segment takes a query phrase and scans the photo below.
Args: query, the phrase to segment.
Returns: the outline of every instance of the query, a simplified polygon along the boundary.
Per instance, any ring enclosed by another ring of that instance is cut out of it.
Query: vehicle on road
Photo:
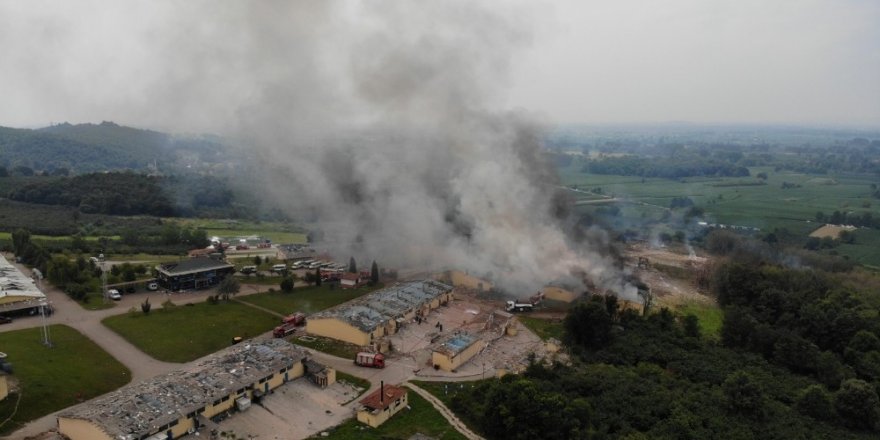
[[[531,302],[517,301],[507,301],[506,306],[506,311],[511,312],[528,312],[533,310],[534,306]]]
[[[12,318],[11,318],[7,316],[0,315],[0,324],[7,324],[12,322]]]
[[[147,284],[147,289],[151,291],[155,291],[159,289],[159,286],[157,282],[151,282]]]
[[[277,273],[281,273],[286,271],[287,269],[287,265],[285,264],[277,264],[272,266],[272,271]]]
[[[116,301],[121,300],[122,296],[118,290],[114,289],[109,289],[107,293],[109,298]]]
[[[354,362],[356,365],[360,366],[376,368],[385,368],[385,362],[384,355],[380,353],[359,352],[356,355]]]
[[[305,324],[306,318],[305,313],[297,312],[282,318],[282,324],[290,324],[296,326],[301,326]]]
[[[240,271],[242,274],[247,275],[253,274],[257,272],[257,266],[250,265],[252,266],[243,266]]]
[[[297,325],[290,323],[286,323],[281,325],[274,328],[273,331],[273,337],[279,338],[287,336],[295,332],[297,328]]]

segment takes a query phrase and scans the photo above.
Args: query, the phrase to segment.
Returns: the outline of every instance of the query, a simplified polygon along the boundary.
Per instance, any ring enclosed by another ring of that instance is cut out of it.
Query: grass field
[[[54,347],[48,348],[41,344],[40,328],[29,329],[0,333],[0,348],[9,356],[8,361],[14,365],[14,379],[19,381],[21,392],[12,394],[0,403],[0,420],[6,420],[11,414],[20,394],[21,398],[17,414],[0,428],[0,435],[6,434],[20,427],[26,422],[113,390],[128,383],[132,377],[130,371],[86,337],[69,327],[60,325],[52,325],[49,330]]]
[[[242,220],[204,219],[168,219],[176,221],[182,225],[197,227],[206,230],[209,236],[231,237],[248,236],[254,235],[270,239],[274,243],[288,244],[293,243],[307,243],[306,235],[299,227],[289,224],[273,222],[253,222]]]
[[[382,287],[381,285],[364,287],[356,289],[342,289],[338,287],[334,288],[326,285],[295,288],[293,293],[283,293],[279,292],[254,294],[236,297],[241,301],[260,306],[285,315],[298,311],[309,314],[332,307],[355,298]]]
[[[676,310],[683,316],[689,314],[695,315],[699,320],[700,331],[703,337],[717,340],[720,337],[720,333],[723,322],[723,310],[717,306],[713,305],[694,302],[688,302],[676,306]]]
[[[408,395],[409,409],[404,409],[378,428],[371,428],[352,419],[328,431],[328,438],[317,435],[312,438],[324,438],[338,440],[366,440],[407,439],[418,433],[442,440],[462,440],[466,438],[456,431],[431,404],[414,392],[410,391]]]
[[[770,232],[777,228],[784,228],[795,234],[805,237],[822,225],[815,222],[816,213],[821,211],[828,215],[836,211],[860,213],[869,212],[875,217],[880,216],[880,200],[871,197],[871,183],[876,183],[876,176],[859,174],[815,175],[783,171],[776,172],[772,168],[756,167],[750,169],[753,176],[761,172],[767,173],[766,185],[742,185],[726,186],[743,181],[756,182],[756,178],[726,178],[704,177],[675,180],[670,179],[588,174],[579,172],[578,165],[560,170],[564,185],[589,190],[601,188],[603,194],[625,200],[617,205],[621,208],[621,218],[616,226],[627,227],[635,222],[661,219],[674,197],[690,197],[697,205],[705,210],[705,218],[708,222],[759,228],[763,232]],[[880,231],[859,229],[856,233],[856,244],[841,246],[840,253],[867,265],[880,266]],[[579,210],[596,210],[598,206],[580,205]],[[794,184],[794,188],[782,189],[783,182]],[[582,193],[570,192],[577,201]]]
[[[360,393],[351,400],[353,400],[359,397],[369,389],[371,385],[368,380],[339,371],[336,371],[336,377],[337,381],[343,381],[355,386],[356,387],[361,389]]]
[[[214,305],[203,302],[191,306],[179,305],[168,308],[160,308],[158,303],[153,305],[154,309],[148,316],[139,312],[108,317],[102,323],[154,358],[168,362],[187,362],[214,352],[229,345],[233,337],[240,336],[246,339],[266,332],[278,325],[278,318],[269,314],[236,302],[221,303]]]
[[[561,341],[563,333],[563,325],[561,321],[555,320],[530,317],[521,315],[517,317],[520,322],[539,336],[543,340],[554,338]]]
[[[359,346],[349,343],[330,338],[309,335],[305,336],[290,337],[287,340],[293,343],[342,358],[354,359],[356,354],[362,349]]]

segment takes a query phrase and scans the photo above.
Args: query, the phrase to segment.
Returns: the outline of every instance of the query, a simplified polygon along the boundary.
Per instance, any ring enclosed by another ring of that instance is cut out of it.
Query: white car
[[[122,297],[119,291],[115,289],[109,289],[108,291],[108,295],[110,299],[118,301],[119,299],[120,301]]]
[[[151,282],[147,284],[147,289],[151,291],[155,291],[158,290],[159,286],[158,283],[154,282]]]

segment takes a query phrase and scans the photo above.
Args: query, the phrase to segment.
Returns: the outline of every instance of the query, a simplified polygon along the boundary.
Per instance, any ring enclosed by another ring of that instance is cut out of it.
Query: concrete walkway
[[[470,440],[486,440],[472,431],[450,410],[445,405],[445,404],[427,391],[409,382],[405,382],[404,385],[408,387],[432,404],[437,411],[446,418],[450,425]]]

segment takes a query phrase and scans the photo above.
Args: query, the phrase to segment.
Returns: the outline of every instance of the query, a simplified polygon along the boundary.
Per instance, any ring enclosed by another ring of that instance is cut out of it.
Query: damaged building
[[[233,346],[206,357],[191,367],[124,387],[63,412],[58,417],[58,431],[71,440],[162,440],[177,438],[194,431],[203,425],[212,426],[216,417],[223,417],[232,410],[246,410],[250,403],[289,381],[306,375],[307,351],[279,338],[265,341]],[[328,371],[312,364],[320,376],[326,378]],[[335,378],[335,372],[328,374]]]
[[[465,332],[461,332],[450,336],[436,346],[432,350],[432,363],[435,369],[441,369],[448,372],[452,372],[478,354],[489,344],[487,342],[475,336]]]
[[[356,299],[310,316],[306,325],[306,332],[313,335],[328,337],[361,346],[372,346],[379,351],[387,351],[388,346],[379,342],[385,336],[395,334],[400,326],[415,319],[426,317],[433,309],[446,304],[453,299],[453,287],[435,280],[422,280],[402,283],[376,291]]]

